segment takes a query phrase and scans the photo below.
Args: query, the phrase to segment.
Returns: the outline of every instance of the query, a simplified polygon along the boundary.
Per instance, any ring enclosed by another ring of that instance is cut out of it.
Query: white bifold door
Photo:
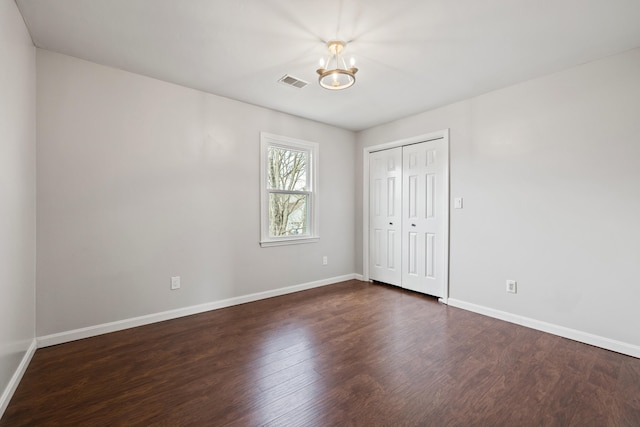
[[[370,226],[370,278],[379,281],[395,285],[401,286],[401,248],[402,216],[402,146],[391,149],[370,153]]]
[[[439,139],[371,153],[370,158],[370,263],[370,279],[376,280],[434,296],[443,297],[447,286],[448,232],[448,146],[446,141]]]

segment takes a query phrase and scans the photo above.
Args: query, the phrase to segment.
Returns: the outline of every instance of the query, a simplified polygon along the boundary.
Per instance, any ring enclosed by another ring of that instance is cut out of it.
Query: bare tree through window
[[[303,235],[308,233],[308,178],[309,152],[271,146],[268,150],[268,184],[270,189],[269,200],[269,235],[273,237]]]

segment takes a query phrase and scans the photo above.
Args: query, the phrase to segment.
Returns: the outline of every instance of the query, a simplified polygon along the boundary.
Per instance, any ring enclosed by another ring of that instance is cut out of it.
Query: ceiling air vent
[[[280,83],[300,89],[308,85],[308,84],[309,83],[294,77],[287,74],[286,74],[277,81],[280,82]]]

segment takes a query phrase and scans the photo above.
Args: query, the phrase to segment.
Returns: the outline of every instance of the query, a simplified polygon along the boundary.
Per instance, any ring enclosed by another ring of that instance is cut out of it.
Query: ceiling
[[[224,0],[16,0],[35,44],[39,47],[211,93],[357,131],[640,46],[640,0]],[[354,57],[359,70],[355,86],[342,91],[328,91],[317,84],[318,59],[326,54],[326,41],[332,39],[348,41],[345,57]],[[299,90],[277,82],[285,73],[311,83]]]

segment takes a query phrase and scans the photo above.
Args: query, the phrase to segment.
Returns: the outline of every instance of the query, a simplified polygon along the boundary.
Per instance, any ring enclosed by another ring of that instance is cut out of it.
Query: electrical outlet
[[[171,277],[171,290],[176,290],[180,288],[181,286],[180,280],[180,276],[175,276]]]
[[[328,258],[327,256],[323,256],[322,261],[322,265],[327,265],[328,263]]]
[[[514,280],[507,280],[506,283],[506,291],[509,293],[517,293],[517,282]]]

